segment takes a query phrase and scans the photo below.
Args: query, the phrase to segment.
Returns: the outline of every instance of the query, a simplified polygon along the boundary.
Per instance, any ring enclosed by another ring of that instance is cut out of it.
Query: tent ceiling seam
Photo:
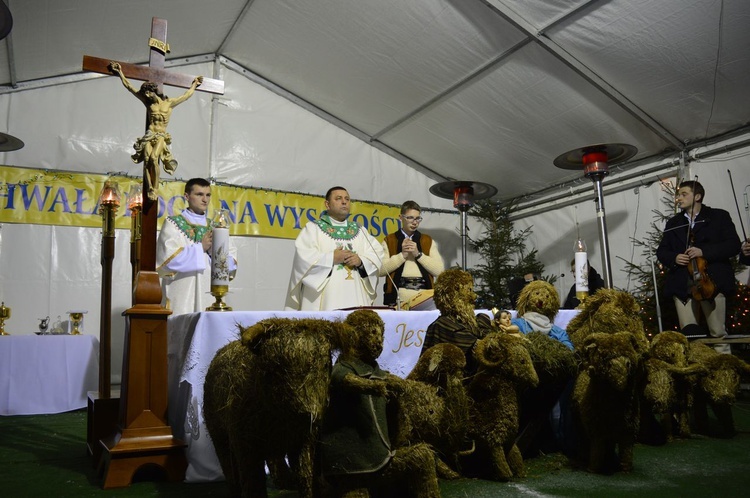
[[[0,88],[0,95],[22,91],[29,90],[39,89],[52,86],[108,77],[108,75],[89,72],[78,71],[80,72],[66,74],[48,78],[44,78],[20,82],[14,87],[5,86]],[[209,62],[213,62],[217,57],[214,53],[180,57],[165,61],[165,69],[180,67]],[[147,61],[132,63],[138,65],[148,65]]]
[[[217,55],[223,53],[230,39],[231,39],[238,28],[239,25],[245,18],[250,9],[251,6],[254,2],[254,0],[247,0],[241,11],[236,18],[233,24],[220,44],[216,52]]]
[[[493,12],[512,24],[518,29],[537,42],[551,54],[565,64],[571,69],[585,79],[611,100],[620,106],[662,139],[678,149],[684,149],[684,143],[652,117],[603,79],[590,68],[567,51],[560,45],[551,39],[547,33],[538,31],[527,21],[509,8],[500,0],[480,0],[489,6]],[[551,29],[549,25],[546,30]]]
[[[524,46],[528,44],[531,40],[527,38],[514,45],[459,81],[412,111],[403,116],[373,135],[375,139],[395,130],[407,122],[427,112],[437,105],[443,102],[467,86],[481,79],[487,74],[503,62],[514,53]]]
[[[275,83],[270,81],[238,63],[224,56],[219,57],[224,66],[277,95],[284,98],[373,147],[410,166],[419,172],[439,182],[449,180],[448,178],[372,137],[363,131],[342,120]]]
[[[585,190],[561,197],[568,199],[563,202],[557,203],[549,201],[529,207],[529,211],[509,215],[509,221],[515,221],[544,213],[586,201],[586,196],[591,196],[591,201],[596,201],[596,193],[591,191],[587,194]],[[648,187],[653,183],[667,177],[674,176],[679,172],[680,167],[672,164],[666,164],[660,172],[633,182],[622,184],[608,188],[603,192],[604,196],[612,195],[623,191],[644,186]],[[536,206],[541,206],[537,209],[531,209]]]
[[[12,40],[12,33],[9,33],[6,37],[6,47],[8,54],[8,65],[10,80],[11,87],[15,88],[17,85],[17,80],[14,48]]]
[[[712,148],[708,148],[716,143],[716,139],[695,144],[691,149],[672,155],[672,160],[665,156],[659,165],[640,171],[635,171],[629,174],[613,176],[608,176],[614,181],[609,181],[605,194],[619,192],[626,188],[618,186],[627,181],[647,175],[675,171],[682,167],[683,157],[686,162],[700,161],[724,153],[728,153],[740,149],[750,147],[750,137],[733,143],[720,145]],[[543,192],[558,191],[575,187],[587,179],[582,177],[578,179],[548,187],[535,193],[511,199],[507,202],[515,205],[511,211],[518,213],[524,210],[547,204],[551,204],[563,198],[571,198],[571,202],[563,205],[569,205],[578,202],[580,197],[586,194],[586,188],[580,186],[574,192],[556,193],[551,193],[545,198]],[[617,165],[612,173],[625,172],[621,169],[630,164],[629,170],[633,170],[639,165],[645,165],[653,161],[656,155],[633,162]],[[750,126],[723,136],[723,140],[728,140],[750,132]],[[538,195],[543,196],[536,200],[528,201],[524,204],[523,200]],[[524,213],[515,215],[517,219],[532,215]],[[696,152],[700,147],[708,147],[706,151]],[[533,214],[540,214],[544,210],[536,210]],[[554,207],[560,207],[559,203]],[[634,184],[630,186],[638,186]]]

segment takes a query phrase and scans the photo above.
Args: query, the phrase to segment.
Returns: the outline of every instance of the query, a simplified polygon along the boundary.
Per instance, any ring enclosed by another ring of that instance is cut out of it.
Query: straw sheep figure
[[[623,471],[631,471],[633,467],[633,450],[639,422],[639,393],[637,387],[641,357],[637,338],[629,332],[595,333],[588,335],[578,351],[583,360],[572,394],[572,405],[577,423],[581,463],[587,464],[589,471],[597,473],[610,473],[618,467]],[[619,465],[616,459],[619,454]]]
[[[675,419],[677,422],[677,433],[682,439],[690,436],[689,412],[692,405],[693,387],[695,381],[694,376],[704,370],[698,365],[688,366],[688,342],[686,337],[681,333],[673,331],[665,331],[656,335],[651,341],[649,357],[645,362],[647,376],[643,392],[645,404],[643,410],[650,409],[654,414],[661,415],[661,424],[668,441],[672,440],[675,430],[673,426]]]
[[[611,333],[627,331],[634,335],[637,340],[637,351],[641,354],[647,353],[649,346],[640,313],[640,306],[632,295],[623,291],[612,289],[601,289],[595,294],[587,298],[580,308],[580,312],[568,323],[566,329],[574,346],[577,350],[584,342],[587,336],[594,333]]]
[[[264,463],[268,462],[275,480],[284,481],[284,457],[288,458],[297,478],[299,497],[313,497],[314,467],[314,450],[322,418],[327,405],[331,366],[331,352],[340,347],[345,326],[328,320],[271,318],[241,330],[241,340],[232,342],[218,351],[207,372],[204,389],[204,415],[207,427],[232,496],[267,497]]]
[[[734,422],[730,406],[735,402],[741,377],[750,378],[750,364],[730,354],[719,354],[713,348],[698,342],[691,342],[688,349],[688,363],[701,365],[705,370],[705,374],[699,377],[695,385],[694,396],[694,419],[696,432],[703,434],[708,434],[708,423],[707,406],[711,406],[721,425],[721,431],[720,435],[729,437],[735,434]]]
[[[347,317],[346,322],[351,328],[331,374],[330,392],[330,405],[323,422],[319,446],[320,458],[326,496],[367,497],[373,492],[392,497],[395,492],[406,492],[413,496],[428,498],[440,496],[436,472],[435,453],[425,442],[398,448],[391,444],[388,415],[388,403],[402,395],[408,388],[407,381],[380,369],[376,361],[383,349],[384,323],[376,313],[370,310],[356,310]]]
[[[524,340],[501,332],[489,334],[475,344],[475,354],[479,367],[476,374],[469,380],[467,391],[471,399],[469,426],[469,436],[475,440],[476,450],[466,461],[464,468],[466,474],[501,481],[507,481],[514,477],[521,477],[525,475],[523,458],[515,442],[519,426],[519,392],[529,387],[535,387],[538,383],[538,378],[528,351],[524,345]]]
[[[463,352],[453,344],[444,343],[431,347],[421,356],[405,382],[403,393],[398,397],[397,434],[394,438],[394,445],[398,447],[423,442],[430,444],[438,454],[437,467],[439,477],[450,479],[458,478],[458,457],[465,442],[469,413],[469,399],[463,384],[463,373],[466,362]]]

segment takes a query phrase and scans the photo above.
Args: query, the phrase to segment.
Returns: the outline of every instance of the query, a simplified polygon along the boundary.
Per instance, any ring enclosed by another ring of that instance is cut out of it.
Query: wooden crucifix
[[[167,422],[167,317],[172,312],[161,307],[161,288],[155,266],[157,238],[158,196],[144,195],[142,213],[141,261],[133,291],[133,307],[125,311],[126,330],[122,380],[116,427],[111,418],[112,407],[106,403],[109,392],[95,400],[89,392],[89,434],[87,439],[97,465],[104,466],[104,489],[129,485],[137,469],[145,465],[154,465],[164,468],[170,481],[183,481],[187,463],[184,452],[185,443],[175,438]],[[169,50],[166,40],[167,20],[152,18],[149,66],[145,67],[87,56],[83,59],[83,70],[119,76],[125,87],[147,106],[146,134],[136,144],[135,163],[139,158],[138,143],[149,142],[150,152],[158,154],[154,165],[153,156],[150,166],[157,169],[149,173],[148,159],[144,160],[144,194],[149,184],[158,187],[156,176],[161,161],[166,167],[170,162],[163,149],[155,149],[161,140],[169,144],[166,128],[172,107],[188,99],[195,90],[223,93],[223,81],[172,73],[164,70],[165,55]],[[100,330],[100,349],[100,370],[102,366],[101,357],[111,355],[110,330]],[[161,96],[163,84],[189,88],[186,93],[174,99]],[[147,81],[141,91],[135,90],[126,77]],[[155,142],[151,142],[154,133],[161,133]],[[110,376],[108,360],[104,375]],[[101,455],[101,463],[97,454],[96,447]]]
[[[163,84],[190,89],[195,80],[195,76],[171,72],[164,69],[166,54],[170,51],[166,40],[167,30],[167,20],[154,17],[152,20],[151,37],[149,41],[150,53],[148,66],[142,66],[84,55],[83,60],[83,70],[112,75],[117,75],[112,66],[113,62],[119,66],[121,73],[125,77],[157,84],[157,93],[163,94]],[[155,271],[156,243],[156,234],[158,203],[153,199],[144,194],[143,217],[141,268],[146,271]],[[224,81],[204,77],[196,90],[211,93],[224,94]],[[144,163],[144,193],[147,194],[148,171]],[[147,134],[150,124],[147,120],[146,127]]]

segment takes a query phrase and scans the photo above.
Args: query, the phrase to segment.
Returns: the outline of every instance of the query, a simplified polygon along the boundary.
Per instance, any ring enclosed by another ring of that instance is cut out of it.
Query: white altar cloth
[[[0,337],[0,415],[54,414],[87,407],[87,392],[98,388],[98,357],[99,341],[94,335],[14,335]]]
[[[188,466],[186,473],[186,482],[209,482],[223,479],[223,475],[211,441],[207,434],[202,412],[203,386],[208,366],[218,350],[230,342],[239,338],[238,324],[247,327],[263,319],[275,317],[288,318],[318,318],[342,321],[350,311],[311,312],[289,311],[256,311],[252,312],[203,312],[170,317],[168,322],[169,404],[169,421],[175,436],[186,442]],[[382,368],[403,377],[411,371],[419,356],[426,329],[439,315],[439,311],[405,311],[375,310],[385,322],[384,350],[378,361]],[[553,323],[564,328],[578,311],[561,309]],[[491,315],[490,311],[478,311]]]

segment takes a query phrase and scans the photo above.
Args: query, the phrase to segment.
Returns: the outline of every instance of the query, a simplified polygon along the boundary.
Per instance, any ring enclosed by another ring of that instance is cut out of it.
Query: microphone
[[[396,293],[396,310],[399,311],[401,310],[401,301],[398,287],[393,279],[390,274],[386,272],[386,277],[391,283]],[[375,255],[378,257],[380,264],[380,268],[382,269],[384,265],[384,261],[379,257],[378,253],[375,249],[371,242],[369,233],[364,232],[365,239]],[[359,228],[364,229],[364,226]]]

